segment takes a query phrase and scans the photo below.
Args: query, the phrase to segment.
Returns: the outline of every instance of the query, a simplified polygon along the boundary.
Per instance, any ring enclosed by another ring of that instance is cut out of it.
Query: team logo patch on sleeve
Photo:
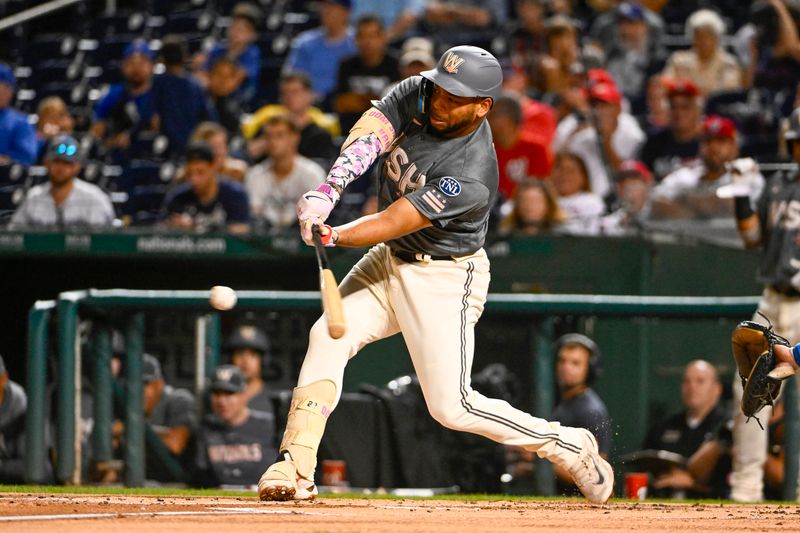
[[[455,178],[449,177],[445,177],[440,179],[437,185],[440,190],[446,195],[451,197],[455,197],[459,195],[461,191],[461,184]]]
[[[438,191],[434,189],[430,189],[420,197],[436,214],[441,213],[445,207],[447,202],[446,198]]]

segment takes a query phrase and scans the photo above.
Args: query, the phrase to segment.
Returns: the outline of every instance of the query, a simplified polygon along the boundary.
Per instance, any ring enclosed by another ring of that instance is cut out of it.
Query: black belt
[[[392,254],[394,255],[403,261],[408,263],[421,262],[428,260],[433,260],[454,261],[453,257],[448,255],[444,256],[434,255],[430,255],[419,253],[415,253],[403,251],[392,250]]]
[[[791,286],[783,285],[772,285],[768,288],[784,296],[791,297],[800,297],[800,291]]]

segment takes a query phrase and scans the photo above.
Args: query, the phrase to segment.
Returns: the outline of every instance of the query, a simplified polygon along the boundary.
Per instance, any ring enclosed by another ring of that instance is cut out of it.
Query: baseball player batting
[[[486,301],[490,275],[489,261],[483,249],[490,209],[498,192],[498,169],[489,126],[485,119],[501,90],[502,70],[496,58],[481,48],[460,45],[445,52],[434,69],[400,82],[383,100],[375,101],[352,128],[324,184],[302,196],[297,205],[302,239],[312,245],[311,226],[318,224],[326,246],[371,247],[340,284],[344,313],[349,319],[346,335],[334,341],[328,334],[324,316],[311,328],[308,349],[293,396],[278,461],[267,469],[258,483],[261,500],[305,500],[318,494],[313,479],[318,448],[327,419],[339,400],[345,365],[366,344],[402,332],[431,416],[448,428],[479,434],[503,444],[520,446],[565,468],[588,499],[598,504],[607,501],[613,489],[613,470],[599,455],[596,441],[590,432],[533,417],[500,400],[487,398],[470,387],[475,327]],[[345,188],[378,160],[379,212],[338,227],[323,224]]]

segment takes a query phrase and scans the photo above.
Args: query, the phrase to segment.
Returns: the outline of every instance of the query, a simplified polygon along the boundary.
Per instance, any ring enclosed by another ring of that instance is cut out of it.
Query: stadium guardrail
[[[45,373],[48,349],[48,326],[53,314],[57,312],[58,392],[56,461],[56,480],[63,483],[80,483],[80,438],[75,429],[79,420],[80,366],[79,318],[110,310],[125,311],[128,317],[126,332],[127,347],[124,383],[126,394],[125,484],[131,486],[142,486],[145,476],[144,448],[145,428],[142,403],[141,358],[144,346],[144,313],[150,310],[178,310],[197,313],[200,317],[196,342],[198,386],[217,364],[220,350],[220,315],[208,306],[209,291],[122,290],[88,290],[61,293],[57,301],[36,301],[29,314],[28,383],[29,404],[27,427],[26,477],[29,482],[40,482],[44,477]],[[535,321],[537,330],[536,351],[541,354],[551,354],[555,316],[647,317],[652,318],[749,318],[757,307],[759,297],[690,297],[545,294],[489,294],[486,305],[486,312],[528,315]],[[94,452],[110,459],[111,398],[110,345],[107,331],[99,328],[93,343],[94,379],[101,385],[95,389],[95,415]],[[321,308],[317,291],[238,291],[238,307],[253,310],[312,310]],[[798,453],[800,449],[800,426],[796,387],[786,387],[786,452],[784,494],[786,500],[794,500],[798,474]],[[553,404],[553,357],[535,357],[536,374],[534,412],[536,416],[548,418]],[[549,468],[537,468],[536,488],[543,494],[552,493],[553,473]],[[649,358],[647,342],[640,342],[639,357]],[[642,379],[638,385],[640,397],[646,397],[647,381]]]

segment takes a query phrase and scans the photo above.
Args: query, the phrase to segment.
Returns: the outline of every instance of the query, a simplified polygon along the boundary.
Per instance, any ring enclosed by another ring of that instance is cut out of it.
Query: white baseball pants
[[[570,466],[580,453],[581,434],[579,430],[537,418],[516,409],[504,401],[488,398],[471,389],[470,380],[474,346],[474,327],[482,313],[490,281],[489,260],[483,250],[456,260],[407,263],[394,256],[388,246],[381,244],[372,248],[352,269],[340,285],[347,328],[346,334],[337,341],[329,337],[324,315],[311,328],[309,346],[297,384],[303,386],[326,378],[337,384],[337,395],[341,394],[344,369],[348,361],[366,344],[402,332],[423,392],[427,406],[433,418],[446,427],[481,435],[503,444],[520,446],[563,466]]]

